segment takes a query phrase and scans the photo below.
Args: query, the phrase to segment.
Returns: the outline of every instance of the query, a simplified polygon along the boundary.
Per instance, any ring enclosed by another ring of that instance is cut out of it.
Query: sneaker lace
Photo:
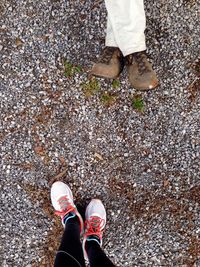
[[[102,55],[100,59],[100,62],[103,63],[109,63],[109,61],[110,61],[112,57],[114,52],[115,52],[116,48],[117,47],[105,47],[103,50]]]
[[[67,196],[65,196],[61,197],[58,201],[59,205],[60,205],[61,211],[55,211],[55,214],[62,217],[66,215],[67,213],[75,211],[75,207],[71,204]]]
[[[101,229],[104,224],[105,220],[99,217],[95,216],[91,216],[90,219],[85,221],[86,235],[87,236],[91,235],[95,235],[101,238],[102,236],[103,230],[101,230]]]

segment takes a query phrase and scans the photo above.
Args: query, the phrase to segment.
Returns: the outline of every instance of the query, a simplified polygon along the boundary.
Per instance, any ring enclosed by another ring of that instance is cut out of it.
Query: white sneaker
[[[51,201],[53,206],[56,211],[55,214],[61,217],[63,226],[65,227],[64,220],[64,219],[68,213],[69,214],[69,218],[73,218],[73,217],[77,216],[80,222],[80,231],[82,235],[84,227],[83,220],[75,205],[73,201],[73,195],[71,190],[65,183],[58,181],[54,183],[53,184],[51,188]]]
[[[85,244],[87,240],[93,240],[97,242],[101,247],[102,245],[102,237],[103,233],[106,223],[106,211],[104,206],[100,199],[92,199],[88,206],[87,205],[85,216],[85,230],[83,238],[83,246],[84,256],[86,260],[88,260],[87,253],[86,254]],[[94,236],[97,236],[98,238],[97,240]],[[98,240],[99,238],[100,242]]]

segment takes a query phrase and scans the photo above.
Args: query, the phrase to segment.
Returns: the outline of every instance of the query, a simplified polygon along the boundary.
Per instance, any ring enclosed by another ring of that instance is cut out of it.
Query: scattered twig
[[[95,9],[98,5],[102,4],[103,0],[98,0],[94,1],[94,2],[91,8],[91,9]]]
[[[64,169],[64,170],[52,178],[49,183],[51,185],[56,181],[57,181],[64,177],[67,171],[67,168]]]

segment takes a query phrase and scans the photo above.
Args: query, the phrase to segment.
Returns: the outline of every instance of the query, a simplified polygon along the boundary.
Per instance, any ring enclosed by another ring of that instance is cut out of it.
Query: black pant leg
[[[65,228],[60,247],[59,248],[56,257],[54,265],[54,267],[85,267],[85,263],[83,254],[82,247],[80,240],[80,226],[78,221],[70,220],[66,223]]]
[[[101,248],[99,244],[95,241],[91,241],[93,240],[89,241],[86,241],[86,248],[87,254],[89,259],[90,267],[115,267],[115,266],[106,255]]]

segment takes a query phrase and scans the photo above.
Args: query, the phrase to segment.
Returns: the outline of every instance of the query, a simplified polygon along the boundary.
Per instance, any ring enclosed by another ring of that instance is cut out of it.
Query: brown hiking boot
[[[107,78],[113,79],[119,76],[119,75],[123,69],[124,65],[123,55],[119,49],[115,47],[105,47],[97,63],[94,64],[90,72],[90,75]]]
[[[128,74],[129,80],[131,84],[135,89],[142,90],[146,90],[153,89],[158,86],[159,83],[156,74],[154,70],[153,72],[152,66],[149,62],[146,55],[144,51],[143,52],[139,52],[135,53],[129,55],[125,58],[128,70]]]

